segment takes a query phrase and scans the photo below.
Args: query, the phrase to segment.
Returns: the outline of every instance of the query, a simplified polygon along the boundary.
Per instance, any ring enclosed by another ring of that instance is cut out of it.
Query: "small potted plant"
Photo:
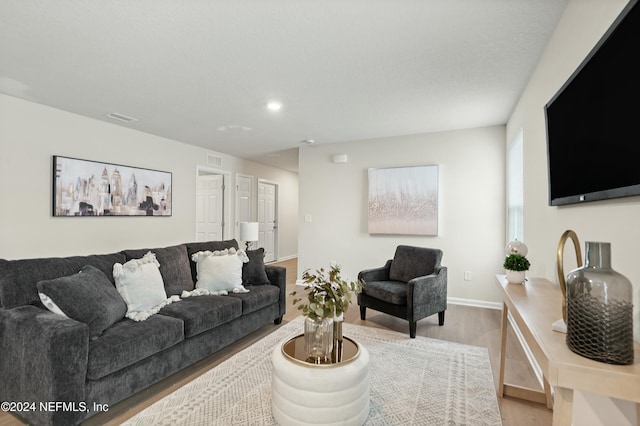
[[[530,266],[530,262],[526,257],[521,254],[517,253],[514,253],[507,255],[503,264],[508,282],[522,284],[526,281],[525,272],[529,270]]]

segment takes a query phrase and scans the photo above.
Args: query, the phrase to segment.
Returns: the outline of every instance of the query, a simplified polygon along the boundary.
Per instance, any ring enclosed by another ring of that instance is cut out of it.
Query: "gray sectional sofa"
[[[114,284],[113,265],[138,258],[150,251],[156,254],[167,296],[179,295],[184,291],[194,290],[196,271],[191,254],[201,251],[215,251],[238,246],[235,240],[212,242],[198,242],[154,249],[128,250],[110,254],[85,256],[15,260],[0,260],[0,401],[12,401],[19,412],[14,413],[34,425],[66,425],[77,424],[98,412],[101,407],[113,405],[232,343],[271,322],[279,325],[285,312],[286,282],[284,268],[262,264],[262,250],[248,251],[250,262],[243,265],[242,278],[248,293],[189,297],[168,305],[144,321],[137,322],[127,318],[119,319],[103,331],[94,323],[87,324],[50,311],[41,303],[38,284],[63,277],[72,276],[82,269],[99,270]]]

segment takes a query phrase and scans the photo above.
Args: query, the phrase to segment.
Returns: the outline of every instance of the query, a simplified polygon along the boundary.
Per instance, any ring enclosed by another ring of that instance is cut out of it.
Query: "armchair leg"
[[[440,326],[444,325],[445,311],[442,311],[438,313],[438,321]]]
[[[415,338],[416,336],[417,321],[409,321],[410,334],[410,338]]]
[[[361,320],[365,320],[366,318],[366,306],[362,305],[360,305],[360,316]]]
[[[283,319],[283,317],[281,316],[279,317],[274,320],[274,324],[277,325],[281,324]]]

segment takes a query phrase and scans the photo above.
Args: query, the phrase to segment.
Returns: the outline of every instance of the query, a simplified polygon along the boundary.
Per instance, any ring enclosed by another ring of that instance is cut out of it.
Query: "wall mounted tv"
[[[638,0],[632,0],[581,64],[545,107],[548,155],[549,189],[549,204],[554,206],[629,196],[640,195],[640,66],[638,62],[640,51],[640,5]]]

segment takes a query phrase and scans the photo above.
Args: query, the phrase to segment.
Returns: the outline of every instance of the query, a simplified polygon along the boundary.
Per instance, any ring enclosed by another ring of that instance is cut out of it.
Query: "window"
[[[521,130],[511,142],[508,148],[507,161],[507,241],[512,241],[514,240],[523,241],[523,194],[524,190],[523,175],[523,134]]]

